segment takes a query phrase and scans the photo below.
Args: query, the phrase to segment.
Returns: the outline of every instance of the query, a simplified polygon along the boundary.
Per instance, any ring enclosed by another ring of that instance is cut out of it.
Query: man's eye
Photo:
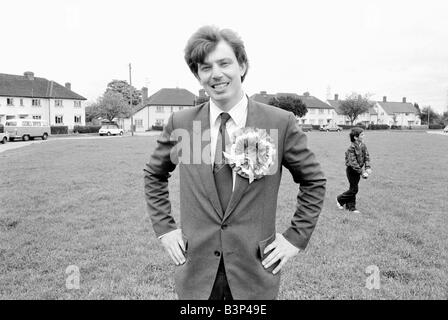
[[[200,69],[202,71],[206,71],[210,69],[210,67],[208,66],[201,66]]]

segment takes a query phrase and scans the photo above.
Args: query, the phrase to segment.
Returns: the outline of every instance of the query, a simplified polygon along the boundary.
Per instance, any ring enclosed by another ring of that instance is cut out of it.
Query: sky
[[[63,84],[70,82],[74,91],[92,102],[104,93],[108,83],[114,79],[129,80],[129,64],[132,64],[132,84],[139,89],[145,85],[151,94],[162,88],[184,88],[196,94],[201,87],[184,62],[184,48],[189,37],[200,27],[207,24],[235,30],[243,39],[249,59],[249,72],[243,84],[245,92],[249,95],[263,91],[270,93],[289,92],[300,94],[307,92],[324,101],[337,93],[341,99],[352,93],[370,94],[372,100],[382,100],[385,95],[388,101],[401,101],[404,96],[408,102],[417,103],[422,107],[429,106],[437,112],[448,111],[448,0],[407,1],[395,0],[354,1],[350,0],[274,1],[227,0],[223,1],[197,0],[130,0],[124,1],[104,0],[25,0],[5,1],[0,1],[1,27],[0,73],[22,75],[26,71],[32,71],[37,76]]]

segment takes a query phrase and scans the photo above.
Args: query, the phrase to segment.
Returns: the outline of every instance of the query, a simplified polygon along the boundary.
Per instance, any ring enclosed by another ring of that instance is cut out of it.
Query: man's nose
[[[212,78],[215,79],[220,79],[222,76],[222,71],[220,67],[216,65],[215,64],[212,68]]]

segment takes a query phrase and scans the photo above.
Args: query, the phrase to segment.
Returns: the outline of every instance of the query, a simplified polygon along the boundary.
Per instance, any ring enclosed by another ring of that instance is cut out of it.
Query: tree
[[[422,125],[435,124],[439,124],[441,121],[441,115],[437,114],[431,107],[432,106],[427,106],[422,108],[420,116],[421,122]],[[428,118],[428,112],[429,114],[429,119]],[[429,123],[428,124],[428,119],[429,121]]]
[[[444,125],[448,125],[448,111],[446,111],[442,114],[441,121],[442,121]]]
[[[124,80],[112,80],[112,81],[108,83],[107,87],[106,92],[115,92],[121,94],[129,106],[131,98],[130,100],[131,94],[130,96],[130,91],[132,91],[132,105],[135,106],[139,105],[142,101],[142,92],[131,86]]]
[[[368,112],[369,108],[374,105],[369,99],[370,95],[366,94],[367,95],[362,96],[356,93],[352,93],[351,95],[347,96],[345,100],[341,101],[340,105],[340,109],[342,113],[348,117],[352,126],[358,116],[364,113]]]
[[[96,116],[104,118],[111,121],[115,118],[124,118],[129,117],[131,113],[133,108],[130,107],[128,102],[125,100],[121,94],[116,92],[110,91],[106,91],[99,99],[93,111],[96,113]]]
[[[293,97],[294,96],[280,96],[278,97],[274,97],[270,99],[269,104],[276,107],[292,112],[295,116],[300,118],[301,117],[305,116],[307,112],[308,111],[306,106],[302,101],[301,99]]]

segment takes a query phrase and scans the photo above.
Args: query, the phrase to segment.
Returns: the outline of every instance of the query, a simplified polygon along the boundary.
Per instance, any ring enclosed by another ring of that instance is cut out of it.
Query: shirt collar
[[[228,112],[232,119],[238,127],[243,127],[245,123],[247,114],[248,98],[244,93],[242,99],[234,106]],[[223,111],[214,103],[212,99],[210,99],[210,119],[212,124],[216,123],[219,116]]]

